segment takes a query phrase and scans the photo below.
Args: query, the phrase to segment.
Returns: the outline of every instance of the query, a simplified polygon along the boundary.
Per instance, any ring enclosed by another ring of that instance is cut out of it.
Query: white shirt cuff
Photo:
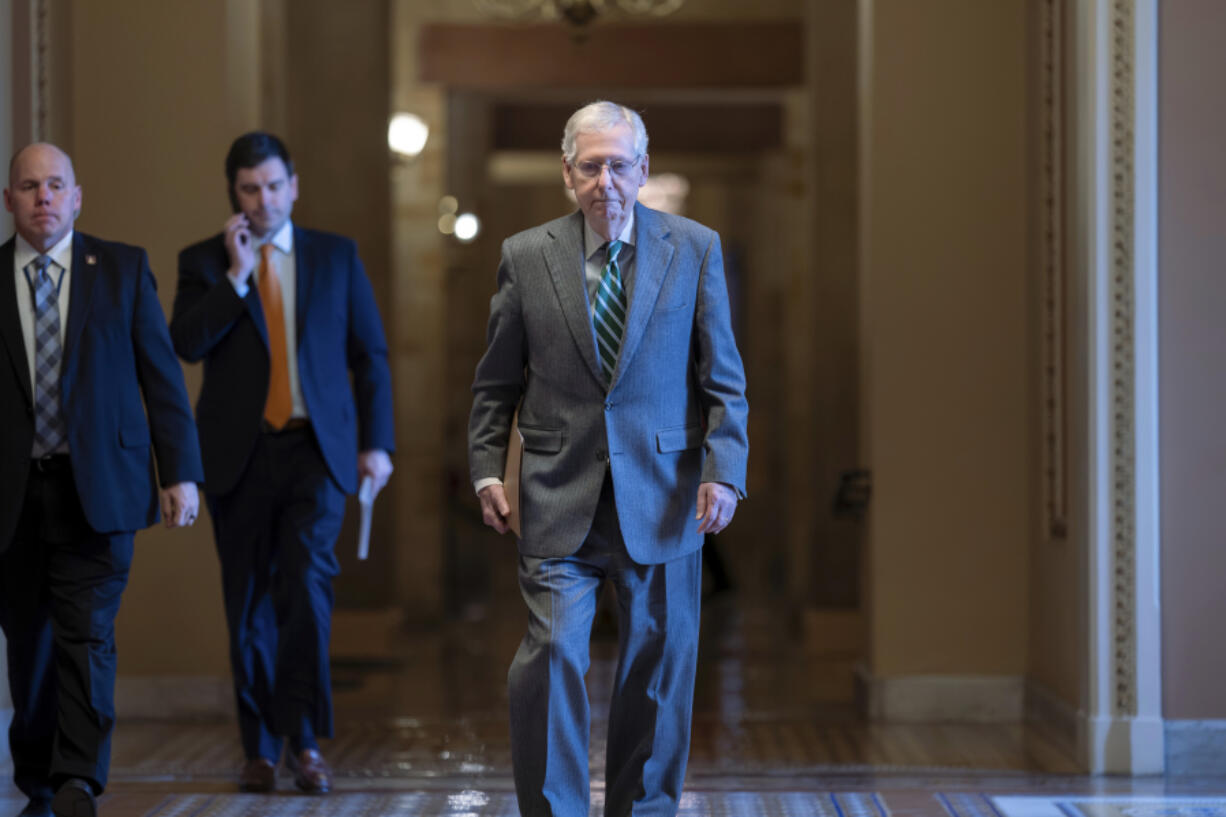
[[[475,492],[478,494],[485,488],[491,485],[502,485],[503,481],[499,478],[493,477],[488,477],[477,480],[473,483]]]
[[[247,281],[239,282],[227,273],[226,276],[234,288],[240,298],[245,298],[245,297],[249,290],[249,284]]]

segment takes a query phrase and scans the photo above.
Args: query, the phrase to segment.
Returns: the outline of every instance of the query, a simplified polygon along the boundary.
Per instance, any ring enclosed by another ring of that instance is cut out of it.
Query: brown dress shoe
[[[287,766],[294,776],[294,782],[298,789],[307,794],[324,794],[330,791],[332,787],[331,770],[319,751],[314,749],[307,749],[295,754],[287,751]]]
[[[252,793],[267,793],[275,790],[275,766],[272,761],[262,757],[248,759],[241,770],[239,778],[239,787],[240,791]]]

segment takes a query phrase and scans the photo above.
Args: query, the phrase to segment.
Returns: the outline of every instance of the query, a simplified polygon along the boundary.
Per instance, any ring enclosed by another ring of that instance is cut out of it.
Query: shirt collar
[[[270,243],[284,254],[288,255],[293,252],[293,229],[292,222],[287,220],[283,226],[264,243]]]
[[[75,231],[70,229],[66,235],[46,253],[41,253],[36,249],[20,235],[16,235],[14,254],[15,267],[18,272],[23,271],[27,265],[36,259],[39,255],[46,254],[60,267],[68,271],[71,267],[73,237]]]
[[[585,259],[589,259],[607,243],[605,239],[595,232],[584,217]],[[624,245],[633,246],[635,219],[633,209],[618,238]]]

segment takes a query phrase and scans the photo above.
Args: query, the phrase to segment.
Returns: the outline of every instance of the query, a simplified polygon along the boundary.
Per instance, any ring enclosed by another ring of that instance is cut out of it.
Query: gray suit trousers
[[[586,817],[589,813],[589,765],[590,707],[584,679],[589,666],[589,639],[603,580],[612,581],[618,604],[619,654],[610,710],[606,765],[605,816],[677,814],[688,758],[700,615],[701,550],[661,564],[641,565],[630,560],[618,523],[611,478],[606,476],[592,528],[582,547],[571,556],[551,558],[520,557],[520,587],[529,612],[529,627],[509,670],[509,690],[512,758],[520,812],[527,817]]]

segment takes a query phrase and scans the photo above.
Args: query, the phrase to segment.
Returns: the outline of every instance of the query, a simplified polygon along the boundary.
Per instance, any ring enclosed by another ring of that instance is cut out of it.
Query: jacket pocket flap
[[[699,424],[663,429],[657,432],[657,443],[659,452],[664,453],[691,449],[701,447],[703,439],[703,431]]]
[[[120,441],[122,446],[127,447],[138,447],[150,445],[150,435],[147,426],[139,427],[125,427],[120,429]]]
[[[523,439],[523,446],[525,450],[543,453],[556,453],[561,450],[564,436],[562,430],[527,426],[520,424],[518,427]]]

